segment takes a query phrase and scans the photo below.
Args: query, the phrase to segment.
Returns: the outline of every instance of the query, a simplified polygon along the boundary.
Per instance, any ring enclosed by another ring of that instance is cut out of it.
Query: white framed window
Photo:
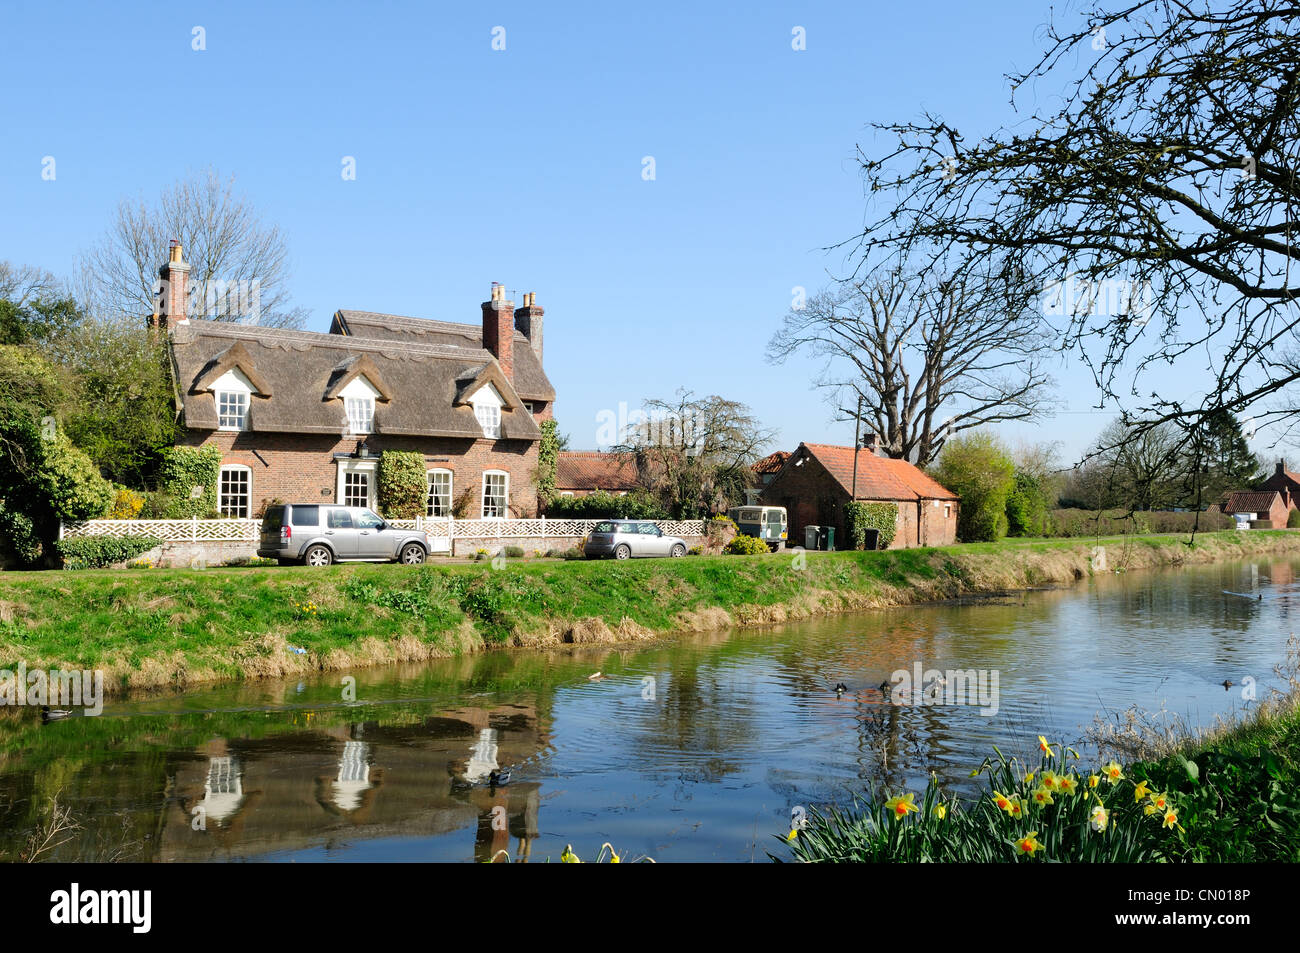
[[[482,518],[506,518],[508,514],[508,501],[509,475],[501,471],[486,471],[483,477]]]
[[[944,504],[944,518],[947,519],[951,517],[952,511],[952,504]]]
[[[452,486],[452,471],[445,469],[432,469],[427,472],[428,488],[426,511],[426,517],[449,517],[451,512]]]
[[[496,439],[500,437],[501,408],[504,402],[495,388],[490,384],[479,389],[470,399],[475,411],[475,415],[485,438]]]
[[[348,422],[349,434],[354,435],[368,434],[373,432],[373,423],[375,408],[375,401],[380,392],[361,374],[339,391],[343,401]]]
[[[254,390],[252,383],[238,368],[232,368],[214,382],[211,389],[213,393],[218,417],[218,429],[222,431],[241,431],[246,429],[250,395]]]
[[[221,467],[219,475],[218,500],[218,509],[221,515],[242,518],[248,518],[250,514],[251,496],[251,471],[249,467],[241,465],[227,465]]]
[[[377,460],[341,459],[338,462],[338,476],[336,492],[336,502],[341,505],[363,507],[375,510],[375,497]]]
[[[562,497],[574,497],[574,492],[565,490],[567,491],[561,491],[559,495]]]

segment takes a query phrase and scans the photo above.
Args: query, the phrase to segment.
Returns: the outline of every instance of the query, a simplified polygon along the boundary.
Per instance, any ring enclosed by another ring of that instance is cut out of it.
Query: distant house
[[[1268,521],[1271,527],[1282,528],[1286,526],[1289,509],[1294,507],[1293,503],[1289,508],[1286,496],[1277,490],[1256,490],[1252,491],[1237,491],[1229,494],[1222,508],[1224,515],[1235,517],[1243,517],[1252,521]]]
[[[638,470],[634,454],[630,453],[563,451],[558,454],[556,472],[556,491],[559,496],[570,497],[582,497],[599,490],[616,495],[624,495],[638,488]]]
[[[1275,490],[1282,494],[1289,511],[1300,507],[1300,475],[1287,470],[1285,459],[1280,459],[1277,463],[1274,474],[1262,483],[1258,489],[1265,490]]]
[[[899,507],[895,534],[891,549],[954,544],[960,499],[909,462],[877,455],[872,447],[857,454],[856,496],[854,492],[854,451],[852,447],[802,443],[788,457],[759,496],[760,503],[785,507],[788,512],[789,539],[793,545],[803,545],[805,525],[835,526],[837,548],[843,548],[844,532],[843,505],[853,499],[871,502],[893,502]]]
[[[151,325],[167,338],[183,426],[180,445],[217,447],[221,454],[217,507],[224,516],[255,517],[272,501],[319,501],[376,508],[378,456],[387,450],[413,451],[422,457],[427,475],[426,517],[446,518],[459,503],[469,518],[529,517],[537,511],[535,476],[541,433],[538,424],[551,418],[555,392],[542,368],[542,310],[529,293],[517,311],[501,285],[493,285],[490,300],[480,304],[481,323],[463,324],[348,310],[336,311],[327,334],[194,319],[187,312],[187,265],[176,245],[160,273],[164,283]]]
[[[752,464],[751,469],[758,480],[758,488],[746,489],[746,505],[756,505],[762,492],[772,481],[792,454],[787,451],[775,451]]]

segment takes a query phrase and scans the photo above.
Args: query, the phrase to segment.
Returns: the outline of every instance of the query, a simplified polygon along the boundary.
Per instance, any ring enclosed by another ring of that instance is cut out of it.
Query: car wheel
[[[406,544],[401,551],[400,558],[401,562],[406,565],[419,565],[425,562],[426,555],[422,546],[417,543]]]
[[[333,555],[327,546],[318,544],[309,547],[304,556],[304,562],[309,566],[321,567],[330,565],[333,561]]]
[[[684,556],[686,552],[685,546],[681,544],[678,544],[673,546],[670,552],[670,557],[679,558]]]
[[[631,557],[630,549],[627,545],[621,544],[615,549],[614,558],[620,560],[624,560]]]

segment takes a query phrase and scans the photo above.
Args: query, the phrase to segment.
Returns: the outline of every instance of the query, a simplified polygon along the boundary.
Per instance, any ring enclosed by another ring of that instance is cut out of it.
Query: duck
[[[1225,690],[1229,690],[1235,684],[1230,680],[1226,678],[1222,684]]]
[[[888,680],[885,680],[880,683],[879,688],[882,694],[888,697],[891,691],[892,686]]]
[[[834,688],[834,690],[837,696],[841,695],[848,691],[847,686],[842,682],[837,682]]]
[[[604,679],[606,676],[602,672],[598,671],[594,673],[587,676],[588,680],[596,681]]]
[[[70,710],[58,709],[52,709],[48,706],[41,706],[41,713],[42,721],[47,723],[53,721],[61,720],[69,717],[73,714]]]
[[[508,768],[503,771],[499,771],[495,769],[491,770],[489,774],[488,781],[491,787],[508,784],[511,778],[511,770]]]

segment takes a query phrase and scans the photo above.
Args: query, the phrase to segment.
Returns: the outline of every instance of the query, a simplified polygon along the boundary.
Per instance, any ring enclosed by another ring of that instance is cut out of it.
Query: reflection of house
[[[201,802],[202,812],[207,821],[220,824],[233,816],[238,810],[244,796],[238,762],[230,756],[210,758],[207,778],[204,788],[204,796]]]
[[[844,504],[853,499],[869,502],[892,502],[898,507],[895,536],[890,548],[944,545],[955,543],[959,498],[906,460],[877,456],[872,446],[857,453],[856,479],[854,472],[854,448],[803,443],[791,454],[760,495],[760,503],[787,508],[790,541],[802,546],[806,525],[834,526],[839,549],[844,547]]]

